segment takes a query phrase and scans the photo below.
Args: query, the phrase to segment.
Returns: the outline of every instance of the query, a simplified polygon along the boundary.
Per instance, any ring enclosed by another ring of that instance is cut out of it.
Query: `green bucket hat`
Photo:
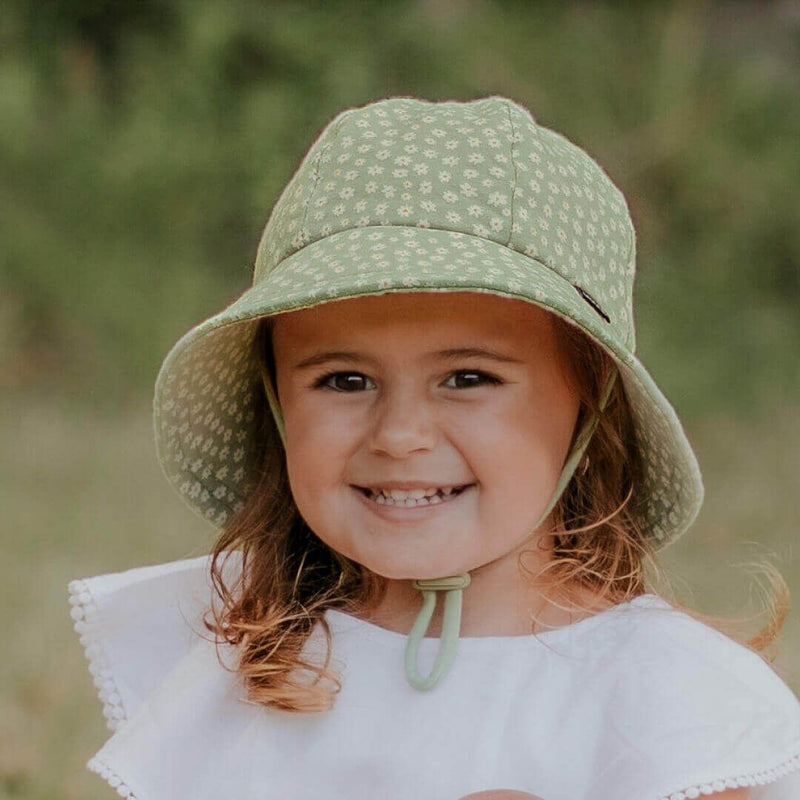
[[[186,333],[166,356],[156,384],[154,415],[158,455],[168,479],[194,510],[220,528],[242,508],[258,473],[257,414],[266,393],[281,434],[280,410],[253,357],[252,343],[260,318],[341,299],[395,292],[438,291],[485,292],[531,302],[572,322],[603,347],[614,358],[632,410],[638,448],[644,468],[639,493],[644,502],[647,536],[658,549],[685,532],[699,511],[704,491],[697,462],[673,408],[636,357],[632,297],[635,268],[635,233],[624,197],[594,159],[563,136],[536,123],[528,111],[505,97],[492,97],[466,102],[432,102],[399,96],[341,112],[322,131],[274,206],[257,251],[252,287],[225,309]],[[597,422],[590,420],[567,460],[552,507],[567,484]]]

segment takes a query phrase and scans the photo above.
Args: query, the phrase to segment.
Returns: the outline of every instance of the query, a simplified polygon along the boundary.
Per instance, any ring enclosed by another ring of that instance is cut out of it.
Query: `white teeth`
[[[452,486],[447,487],[409,490],[391,489],[369,489],[369,497],[378,504],[405,507],[414,507],[418,505],[428,505],[441,503],[446,498],[454,494],[456,487]]]
[[[432,494],[437,490],[410,490],[410,491],[395,489],[387,491],[383,489],[383,493],[387,496],[391,496],[394,500],[421,499],[429,492]]]
[[[381,490],[384,496],[400,501],[411,499],[417,500],[422,499],[427,496],[435,495],[438,489],[432,488],[431,489],[401,490],[397,489],[387,490]]]

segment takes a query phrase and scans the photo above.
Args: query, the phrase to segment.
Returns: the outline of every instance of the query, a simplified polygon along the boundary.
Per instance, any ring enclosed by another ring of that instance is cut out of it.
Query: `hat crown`
[[[608,336],[632,352],[635,346],[632,299],[635,264],[635,235],[625,199],[601,167],[580,148],[560,134],[537,124],[528,111],[507,98],[493,97],[466,102],[433,102],[410,98],[391,98],[340,113],[320,134],[275,205],[263,233],[256,258],[254,286],[302,247],[342,231],[371,226],[408,226],[459,232],[493,241],[544,264],[567,280],[608,326]]]

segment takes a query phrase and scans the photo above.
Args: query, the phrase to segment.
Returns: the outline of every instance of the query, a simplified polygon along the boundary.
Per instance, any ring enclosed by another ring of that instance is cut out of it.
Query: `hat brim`
[[[254,443],[259,422],[256,411],[263,391],[251,350],[258,319],[343,299],[394,292],[483,292],[528,301],[563,317],[597,341],[617,362],[633,415],[643,466],[643,486],[648,532],[655,547],[661,547],[681,535],[695,519],[703,499],[703,486],[696,458],[672,406],[632,352],[632,343],[619,340],[614,323],[584,293],[546,264],[486,238],[450,231],[417,227],[377,226],[346,230],[318,240],[293,253],[225,309],[191,330],[174,346],[163,363],[156,385],[154,416],[158,456],[167,477],[192,508],[217,526],[223,526],[242,506],[259,470]]]

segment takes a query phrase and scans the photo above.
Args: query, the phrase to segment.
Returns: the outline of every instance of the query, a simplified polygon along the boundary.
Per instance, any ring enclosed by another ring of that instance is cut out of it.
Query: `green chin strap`
[[[471,579],[468,573],[443,578],[414,580],[411,585],[422,593],[422,606],[408,636],[405,652],[405,671],[408,682],[415,689],[423,691],[434,688],[448,672],[455,658],[459,639],[462,608],[463,590],[469,586]],[[605,408],[617,377],[616,370],[611,376],[601,395],[597,413],[587,420],[575,440],[574,446],[567,457],[555,489],[539,520],[533,528],[534,533],[552,512],[571,479],[599,423],[600,414]],[[420,643],[428,629],[435,609],[437,592],[444,592],[443,622],[439,648],[433,667],[427,676],[421,676],[418,666],[418,655]],[[285,447],[285,432],[281,410],[269,374],[262,370],[265,393],[280,437]]]

